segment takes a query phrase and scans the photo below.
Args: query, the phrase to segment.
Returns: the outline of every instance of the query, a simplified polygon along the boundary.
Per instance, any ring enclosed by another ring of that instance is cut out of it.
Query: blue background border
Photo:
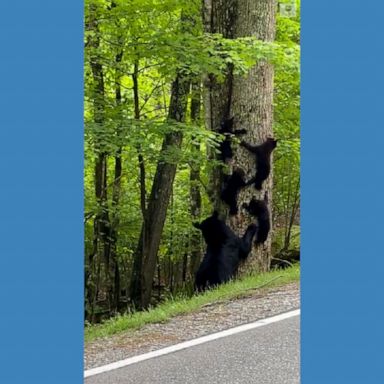
[[[83,3],[75,0],[56,2],[46,1],[36,2],[4,2],[0,5],[1,79],[0,119],[1,233],[0,250],[1,356],[0,383],[82,383],[83,333],[83,116]],[[384,383],[382,364],[384,340],[382,322],[383,193],[381,188],[383,173],[383,91],[382,22],[384,3],[377,0],[366,3],[352,0],[318,1],[303,0],[302,9],[302,339],[302,384]]]
[[[384,215],[383,192],[384,139],[383,120],[384,101],[383,52],[383,33],[382,26],[384,3],[379,1],[362,2],[358,1],[302,0],[302,131],[302,312],[301,336],[302,348],[302,384],[384,383],[383,354],[384,343],[383,320],[383,221]]]
[[[74,384],[83,382],[83,148],[83,1],[44,1],[2,1],[0,7],[1,82],[0,119],[0,167],[1,183],[0,278],[1,332],[0,383]]]

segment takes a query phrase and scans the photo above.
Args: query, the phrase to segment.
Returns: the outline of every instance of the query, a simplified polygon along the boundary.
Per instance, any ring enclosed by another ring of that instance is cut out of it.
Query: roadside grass
[[[146,324],[165,322],[175,316],[192,312],[212,303],[220,301],[243,297],[250,295],[250,291],[260,290],[283,285],[291,282],[298,281],[300,277],[300,268],[298,264],[284,270],[277,270],[262,274],[256,274],[248,276],[240,280],[236,280],[207,291],[202,294],[186,297],[179,296],[165,301],[157,306],[146,311],[138,311],[130,314],[120,315],[105,321],[101,324],[86,326],[84,337],[86,342],[94,340],[99,338],[113,335],[128,330],[138,329]]]

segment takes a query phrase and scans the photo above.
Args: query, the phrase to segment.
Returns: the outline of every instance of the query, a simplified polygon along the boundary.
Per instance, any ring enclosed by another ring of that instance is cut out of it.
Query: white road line
[[[300,315],[300,309],[295,310],[251,323],[246,324],[219,332],[184,342],[154,351],[136,356],[84,371],[84,376],[85,378],[120,368],[146,360],[164,355],[184,349],[228,336],[260,327],[287,319],[296,316]]]

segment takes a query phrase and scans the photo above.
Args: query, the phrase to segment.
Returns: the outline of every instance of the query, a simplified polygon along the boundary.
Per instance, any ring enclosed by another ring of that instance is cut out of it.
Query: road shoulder
[[[239,299],[217,302],[206,305],[198,311],[184,315],[176,316],[165,323],[149,324],[138,330],[131,330],[106,338],[99,339],[85,344],[84,363],[85,369],[89,369],[140,354],[152,351],[209,334],[286,312],[300,307],[299,283],[297,282],[256,292],[250,292],[249,296]]]

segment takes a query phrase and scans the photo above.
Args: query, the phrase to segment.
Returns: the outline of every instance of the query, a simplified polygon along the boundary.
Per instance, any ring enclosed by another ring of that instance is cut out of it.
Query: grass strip
[[[86,342],[100,338],[110,336],[124,331],[138,329],[146,324],[164,322],[175,316],[196,311],[203,307],[219,301],[227,300],[246,296],[250,295],[250,291],[259,290],[283,285],[300,280],[300,269],[299,265],[295,265],[284,270],[273,271],[261,274],[255,274],[221,285],[216,288],[191,297],[180,297],[170,298],[157,306],[146,311],[138,311],[133,313],[117,316],[107,320],[101,324],[93,325],[87,325],[85,328],[85,333],[84,337]]]

